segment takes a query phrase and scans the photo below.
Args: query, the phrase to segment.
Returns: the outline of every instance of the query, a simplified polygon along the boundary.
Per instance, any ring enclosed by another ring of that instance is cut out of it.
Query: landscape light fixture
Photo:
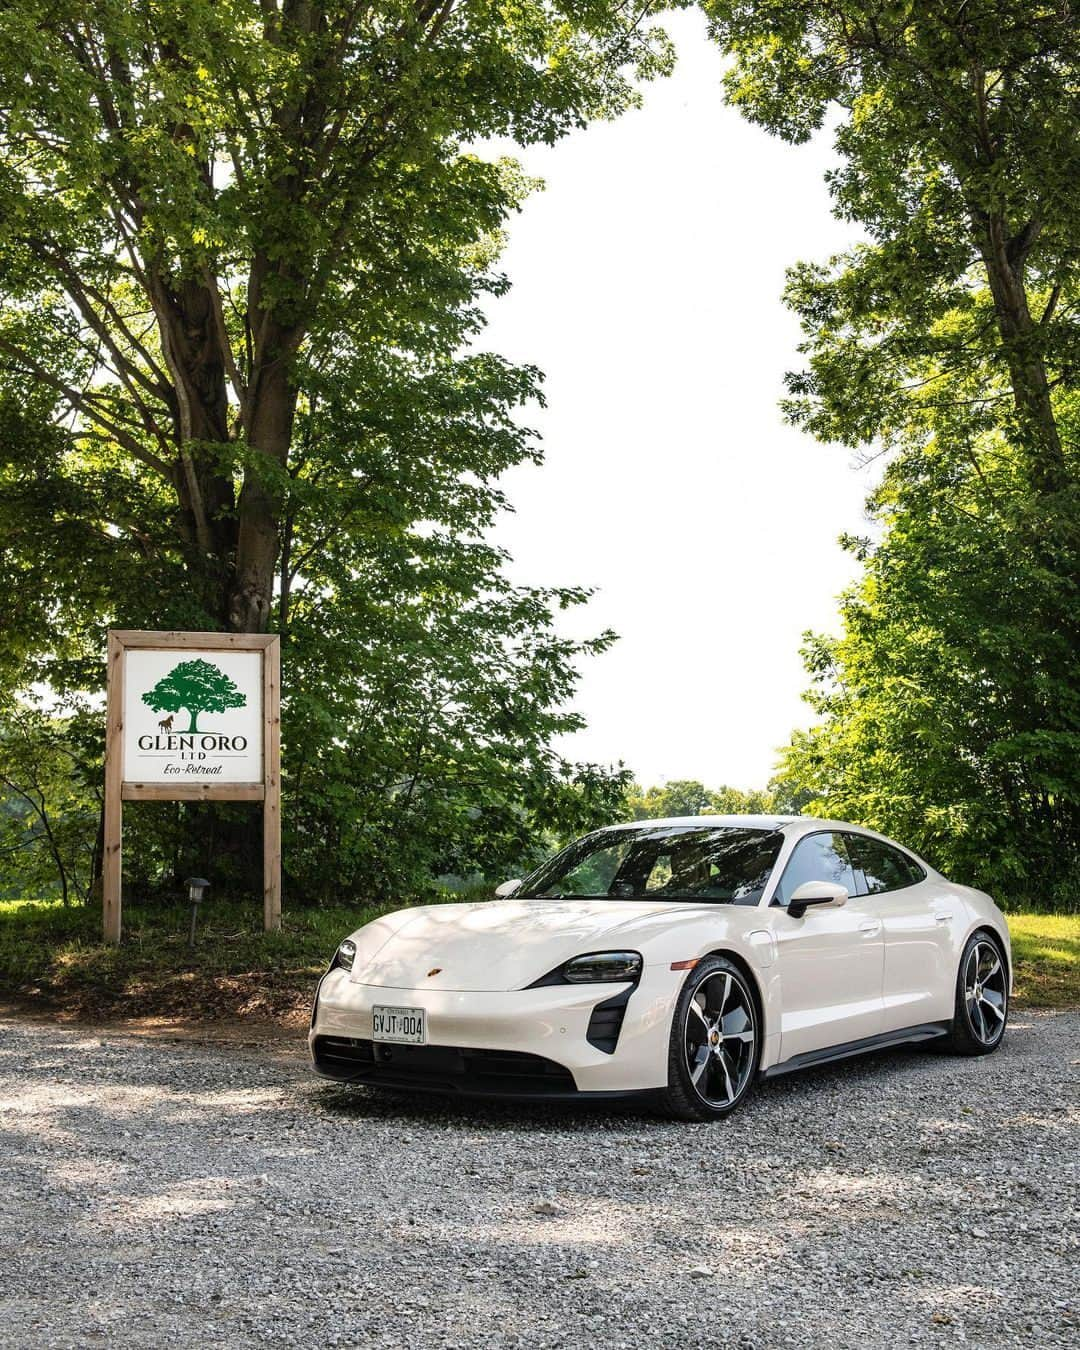
[[[194,948],[195,942],[198,908],[201,902],[205,899],[210,886],[209,880],[201,877],[191,877],[187,878],[188,896],[192,906],[190,937],[189,942]]]

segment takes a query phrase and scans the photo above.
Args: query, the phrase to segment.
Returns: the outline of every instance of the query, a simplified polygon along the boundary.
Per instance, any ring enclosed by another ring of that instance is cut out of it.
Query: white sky
[[[783,423],[778,407],[784,371],[800,365],[798,322],[780,304],[785,267],[800,259],[823,259],[854,241],[854,229],[832,219],[822,174],[832,158],[828,141],[792,149],[750,125],[721,101],[721,59],[697,10],[664,18],[680,52],[675,76],[648,87],[644,109],[519,157],[546,185],[511,223],[503,264],[514,290],[491,305],[485,347],[544,370],[549,408],[527,419],[543,433],[546,464],[516,469],[504,479],[516,512],[501,519],[494,538],[514,556],[513,577],[525,583],[594,585],[599,592],[564,630],[582,634],[612,627],[621,639],[607,654],[584,663],[576,705],[589,727],[559,747],[575,759],[626,763],[645,784],[683,777],[744,787],[763,786],[792,727],[810,721],[798,648],[804,629],[836,629],[836,596],[857,569],[835,540],[842,531],[867,532],[863,502],[871,480],[843,448],[824,446]]]

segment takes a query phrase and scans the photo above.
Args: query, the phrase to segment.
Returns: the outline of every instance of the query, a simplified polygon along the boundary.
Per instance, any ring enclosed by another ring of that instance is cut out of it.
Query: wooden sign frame
[[[103,932],[106,942],[119,943],[122,929],[122,802],[148,800],[230,800],[263,803],[263,903],[265,931],[279,930],[281,921],[280,764],[280,641],[278,635],[125,630],[108,630],[105,771],[103,877]],[[254,782],[148,782],[124,781],[124,692],[125,652],[135,649],[166,651],[258,651],[262,658],[262,779]]]

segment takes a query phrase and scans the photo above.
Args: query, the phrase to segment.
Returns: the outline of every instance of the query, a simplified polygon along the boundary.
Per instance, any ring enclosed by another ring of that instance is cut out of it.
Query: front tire
[[[974,1056],[989,1054],[998,1048],[1003,1038],[1008,1016],[1009,988],[1008,971],[1004,953],[998,941],[987,932],[981,931],[972,935],[965,946],[958,969],[953,1023],[948,1044],[951,1051],[959,1055]]]
[[[668,1085],[661,1102],[666,1113],[674,1118],[695,1121],[714,1120],[728,1115],[740,1105],[753,1084],[760,1058],[762,1035],[760,1016],[748,977],[731,961],[719,955],[702,959],[691,972],[676,1003],[669,1044]]]

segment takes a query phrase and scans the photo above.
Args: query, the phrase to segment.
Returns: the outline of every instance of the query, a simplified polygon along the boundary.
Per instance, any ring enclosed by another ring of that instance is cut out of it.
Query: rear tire
[[[668,1085],[661,1098],[662,1110],[673,1118],[692,1121],[716,1120],[729,1114],[739,1106],[752,1087],[760,1059],[762,1039],[761,1019],[749,978],[730,960],[721,956],[709,956],[700,961],[690,973],[676,1003],[669,1044]]]
[[[947,1046],[952,1053],[967,1056],[977,1056],[991,1053],[999,1047],[1003,1038],[1008,1018],[1009,990],[1008,967],[1000,942],[991,934],[985,930],[974,933],[965,946],[958,968],[953,1022]]]

